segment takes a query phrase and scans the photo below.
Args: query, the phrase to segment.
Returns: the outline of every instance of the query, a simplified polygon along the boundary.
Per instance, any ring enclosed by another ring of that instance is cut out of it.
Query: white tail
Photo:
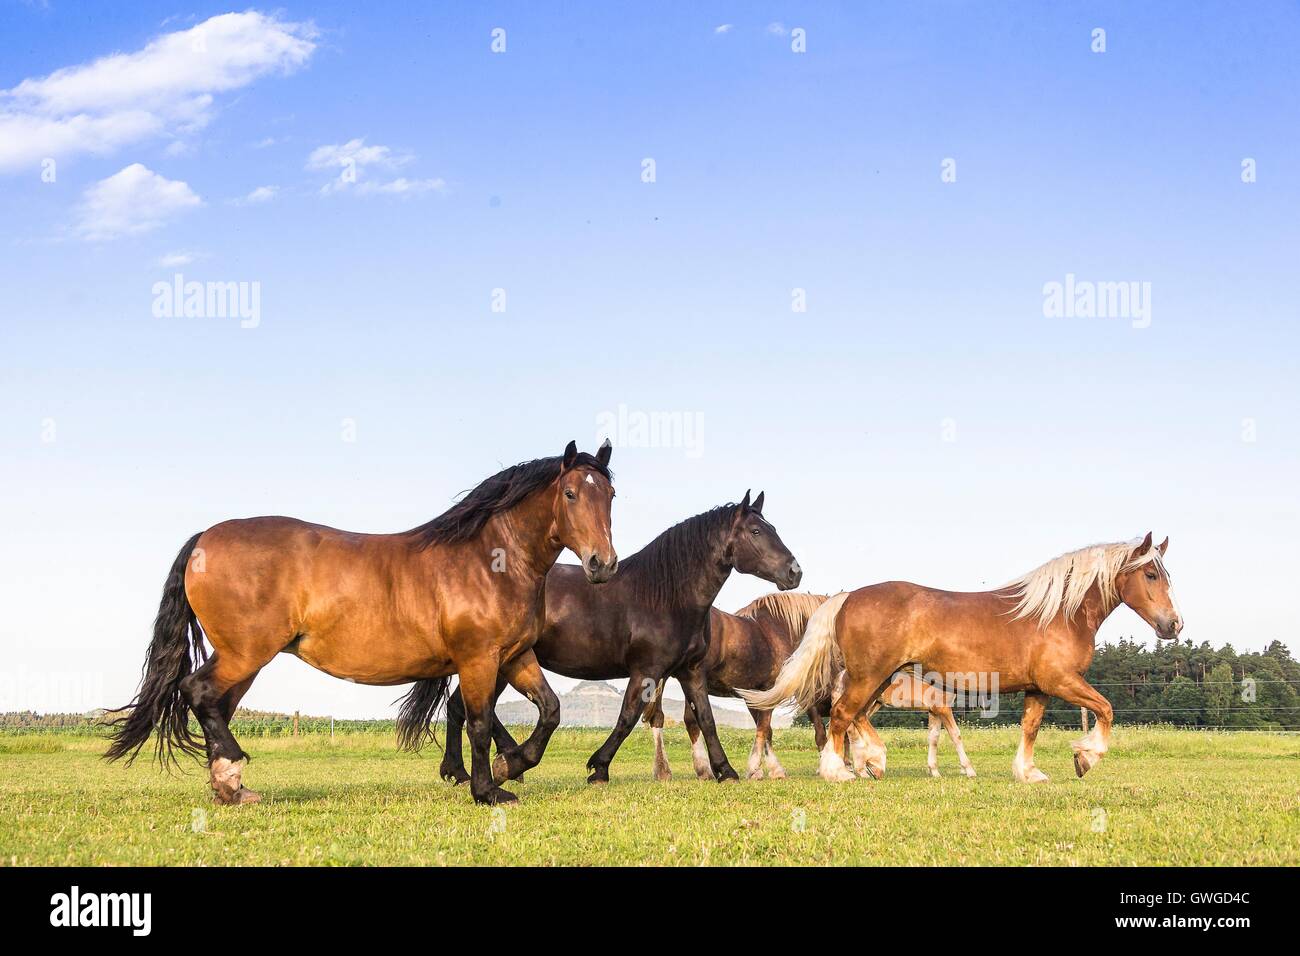
[[[830,696],[835,676],[841,657],[836,639],[836,618],[850,592],[841,592],[823,603],[810,618],[799,645],[782,667],[772,688],[766,691],[738,690],[738,694],[756,709],[770,710],[792,698],[798,711],[804,711]]]

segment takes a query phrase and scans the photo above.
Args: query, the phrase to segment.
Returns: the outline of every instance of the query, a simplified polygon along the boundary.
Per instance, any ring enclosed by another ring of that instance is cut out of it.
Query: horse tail
[[[138,692],[132,702],[124,708],[126,714],[108,723],[115,728],[105,758],[111,762],[126,756],[130,765],[156,729],[157,736],[156,756],[163,765],[176,762],[175,751],[198,756],[202,753],[202,740],[194,735],[189,729],[189,707],[180,690],[181,681],[207,658],[202,632],[185,590],[185,569],[200,537],[200,533],[192,536],[179,551],[166,580]]]
[[[782,667],[772,688],[766,691],[750,690],[737,690],[750,706],[760,710],[771,710],[788,700],[794,700],[797,711],[806,711],[830,696],[838,667],[842,666],[842,656],[836,638],[836,618],[850,592],[842,592],[829,599],[818,608],[809,620],[800,643]]]
[[[652,699],[647,705],[644,710],[641,718],[642,722],[648,726],[653,726],[653,722],[656,716],[662,709],[662,697],[665,681],[659,681]]]
[[[417,751],[428,741],[437,742],[434,726],[434,721],[439,710],[443,709],[448,702],[450,695],[449,687],[451,678],[447,676],[420,680],[415,683],[407,694],[402,697],[397,723],[398,749]]]

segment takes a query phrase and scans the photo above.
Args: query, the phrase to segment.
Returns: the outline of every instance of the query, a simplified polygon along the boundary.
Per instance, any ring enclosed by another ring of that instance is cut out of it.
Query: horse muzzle
[[[584,560],[582,565],[587,578],[591,584],[602,584],[608,582],[618,570],[618,556],[612,551],[607,559],[603,559],[594,552],[590,553]]]

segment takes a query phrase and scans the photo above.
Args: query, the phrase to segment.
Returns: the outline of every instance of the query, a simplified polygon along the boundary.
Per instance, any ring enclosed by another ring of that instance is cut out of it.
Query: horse
[[[735,698],[740,687],[772,687],[783,664],[798,643],[811,616],[829,595],[777,591],[759,598],[732,614],[713,608],[710,614],[710,642],[704,665],[710,695]],[[943,693],[904,671],[900,672],[872,708],[884,703],[891,707],[929,711],[930,726],[928,764],[931,775],[938,777],[937,749],[940,726],[945,727],[955,745],[964,773],[975,776],[965,752],[951,709],[955,696],[945,701]],[[772,780],[787,776],[772,747],[771,710],[748,709],[755,722],[755,740],[746,766],[749,780],[763,779],[765,765]],[[641,720],[653,729],[655,748],[653,775],[657,781],[671,780],[671,773],[663,747],[662,682]],[[684,709],[683,720],[691,741],[695,773],[703,780],[712,777],[698,724],[690,708]],[[818,750],[824,746],[826,737],[823,715],[830,712],[830,701],[815,703],[807,712],[813,726]]]
[[[845,671],[843,691],[832,708],[828,739],[821,752],[820,775],[831,782],[884,776],[885,747],[864,713],[900,668],[910,663],[945,676],[944,683],[966,684],[978,674],[997,678],[996,692],[1025,692],[1021,740],[1012,764],[1013,777],[1023,783],[1041,783],[1049,778],[1034,765],[1033,748],[1049,695],[1090,710],[1097,716],[1093,731],[1073,743],[1075,772],[1080,779],[1108,752],[1113,713],[1110,703],[1083,678],[1094,655],[1096,630],[1121,602],[1131,608],[1163,639],[1175,640],[1184,627],[1164,562],[1169,539],[1154,547],[1150,532],[1144,538],[1097,545],[1062,554],[994,591],[954,593],[893,580],[831,597],[813,616],[800,643],[769,691],[744,690],[739,693],[753,707],[773,707],[790,698],[803,710],[827,695],[838,669]],[[850,734],[854,771],[844,761],[844,733]]]
[[[738,779],[719,741],[709,700],[703,663],[708,649],[710,607],[732,570],[755,575],[787,590],[799,586],[801,567],[763,514],[764,494],[760,493],[751,504],[748,490],[741,502],[719,506],[668,528],[640,551],[624,559],[618,577],[605,588],[592,588],[575,567],[559,564],[547,575],[545,625],[533,652],[543,668],[567,677],[600,680],[623,677],[629,679],[615,729],[587,763],[589,784],[607,783],[609,765],[661,681],[673,676],[682,684],[689,706],[704,736],[711,776],[718,782]],[[447,781],[459,782],[465,773],[460,754],[460,705],[454,693],[448,707],[447,746],[440,772]],[[492,729],[499,748],[506,747],[494,769],[499,779],[513,779],[521,771],[511,757],[513,742],[498,721]]]
[[[558,699],[545,681],[531,648],[541,629],[545,576],[565,547],[579,556],[584,580],[603,586],[618,569],[609,526],[613,491],[608,441],[592,456],[569,443],[563,454],[510,466],[482,482],[443,515],[408,531],[394,534],[352,533],[281,516],[225,521],[191,537],[180,551],[167,578],[140,689],[116,725],[107,759],[134,758],[155,730],[159,762],[175,762],[175,750],[200,757],[200,742],[188,728],[191,710],[201,726],[214,798],[218,804],[256,803],[261,796],[242,785],[244,752],[230,731],[231,716],[261,669],[279,653],[290,654],[335,677],[371,685],[415,684],[404,699],[397,722],[400,745],[411,750],[433,736],[432,719],[445,700],[451,674],[459,674],[460,692],[467,702],[473,755],[472,796],[476,803],[508,804],[517,798],[494,783],[489,766],[489,722],[498,680],[507,681],[539,705],[539,721],[515,759],[536,764],[558,722]],[[214,650],[207,656],[204,635]]]

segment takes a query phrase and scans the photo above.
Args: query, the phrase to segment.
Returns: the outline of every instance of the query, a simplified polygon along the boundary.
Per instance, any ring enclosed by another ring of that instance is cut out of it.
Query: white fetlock
[[[819,775],[830,782],[848,782],[856,779],[856,775],[845,765],[843,760],[834,750],[829,742],[822,752],[819,769]]]

